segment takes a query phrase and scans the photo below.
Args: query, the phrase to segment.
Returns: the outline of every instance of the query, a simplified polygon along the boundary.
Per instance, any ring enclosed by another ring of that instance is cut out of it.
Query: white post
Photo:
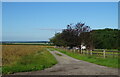
[[[103,50],[103,56],[105,59],[105,50]]]
[[[90,54],[92,55],[92,50],[90,50]]]

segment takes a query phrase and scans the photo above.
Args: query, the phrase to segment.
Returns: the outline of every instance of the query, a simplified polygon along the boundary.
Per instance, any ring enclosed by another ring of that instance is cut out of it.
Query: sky
[[[2,2],[0,2],[0,42],[2,39]]]
[[[73,23],[82,22],[86,23],[86,25],[91,27],[93,29],[115,28],[118,28],[118,3],[116,2],[3,2],[2,5],[2,40],[5,41],[48,41],[49,39],[49,38],[53,37],[56,32],[60,32],[58,30],[61,29],[65,29],[66,27],[66,25]],[[56,30],[52,30],[55,29],[57,29]]]
[[[1,0],[4,2],[118,2],[120,0]]]

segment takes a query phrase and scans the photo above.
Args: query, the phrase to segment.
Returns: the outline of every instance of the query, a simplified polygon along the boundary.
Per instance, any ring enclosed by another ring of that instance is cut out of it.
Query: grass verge
[[[102,58],[95,56],[85,55],[71,52],[65,50],[63,49],[53,48],[50,50],[56,50],[67,55],[77,59],[86,61],[100,65],[107,66],[107,67],[120,68],[118,65],[118,58]]]

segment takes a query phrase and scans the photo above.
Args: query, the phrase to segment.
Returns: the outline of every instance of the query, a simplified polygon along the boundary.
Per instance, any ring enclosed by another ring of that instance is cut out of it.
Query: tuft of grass
[[[32,46],[25,45],[19,46],[20,45],[15,46],[17,45],[11,46],[9,48],[9,44],[8,46],[3,47],[3,62],[2,73],[5,74],[11,74],[17,72],[26,72],[31,71],[42,70],[46,68],[50,67],[56,64],[57,62],[53,55],[48,51],[47,51],[45,47],[35,46],[34,45]],[[9,51],[6,51],[7,50]]]
[[[55,55],[62,56],[62,55],[58,53],[54,53],[57,54]]]
[[[87,55],[76,53],[75,53],[61,49],[55,48],[51,48],[65,54],[72,57],[77,59],[86,61],[100,65],[107,66],[107,67],[120,68],[118,65],[118,60],[120,60],[120,58],[106,58],[98,57],[94,55]]]

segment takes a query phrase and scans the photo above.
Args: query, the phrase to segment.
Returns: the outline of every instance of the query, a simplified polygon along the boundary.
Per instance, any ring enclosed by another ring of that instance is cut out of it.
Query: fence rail
[[[99,49],[95,49],[90,51],[86,50],[74,49],[70,49],[62,47],[58,47],[56,48],[61,48],[71,52],[76,53],[87,55],[93,55],[94,56],[106,58],[106,57],[117,58],[118,58],[119,54],[120,56],[120,51],[119,51],[114,50],[116,51],[112,50]]]
[[[114,58],[118,57],[118,56],[120,53],[120,51],[113,51],[101,50],[95,50],[91,51],[83,50],[72,50],[72,52],[76,52],[81,54],[94,55],[100,57],[107,58],[105,57],[110,57]]]

